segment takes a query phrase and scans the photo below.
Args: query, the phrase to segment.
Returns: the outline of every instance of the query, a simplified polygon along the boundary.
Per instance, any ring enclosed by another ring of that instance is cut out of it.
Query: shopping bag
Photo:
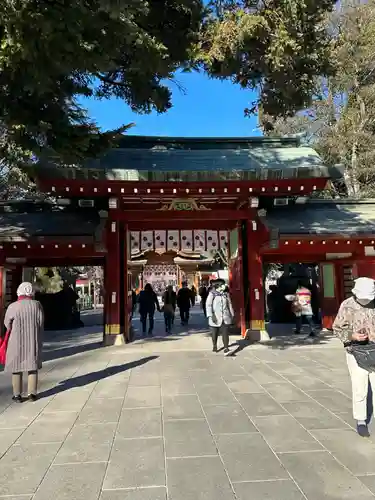
[[[349,351],[355,358],[357,362],[358,366],[370,372],[375,372],[375,342],[369,342],[365,344],[360,344],[352,343],[349,349]]]

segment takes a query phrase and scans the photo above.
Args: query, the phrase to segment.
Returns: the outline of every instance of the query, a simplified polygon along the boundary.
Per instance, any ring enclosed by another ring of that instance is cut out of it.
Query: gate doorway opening
[[[200,294],[203,287],[209,288],[211,280],[220,277],[227,277],[226,281],[229,287],[228,256],[228,231],[211,229],[161,229],[142,231],[130,231],[129,243],[130,251],[130,260],[127,265],[131,276],[132,300],[138,300],[133,306],[132,317],[132,340],[137,340],[145,337],[144,326],[140,319],[140,306],[139,302],[142,298],[142,290],[150,284],[157,297],[162,315],[155,311],[151,318],[152,324],[151,328],[154,338],[164,337],[168,329],[163,312],[164,302],[164,295],[168,287],[171,287],[176,295],[185,283],[188,289],[188,323],[183,319],[179,301],[177,300],[170,339],[189,334],[207,332],[207,321],[204,315]]]
[[[316,325],[321,325],[321,276],[319,264],[315,263],[291,263],[285,264],[268,262],[264,264],[263,269],[265,293],[265,303],[266,317],[269,323],[277,324],[284,323],[295,323],[295,315],[292,310],[292,303],[286,299],[286,296],[295,294],[299,283],[310,290],[311,294],[311,304],[313,312],[313,320]]]
[[[3,268],[4,298],[4,311],[9,304],[17,299],[17,288],[22,281],[32,282],[35,292],[35,298],[42,304],[45,317],[44,330],[57,332],[97,326],[101,328],[104,323],[104,267],[102,262],[98,260],[93,261],[91,265],[81,265],[81,262],[77,263],[54,259],[46,260],[42,259],[32,262],[30,258],[26,264],[22,266],[9,263]]]

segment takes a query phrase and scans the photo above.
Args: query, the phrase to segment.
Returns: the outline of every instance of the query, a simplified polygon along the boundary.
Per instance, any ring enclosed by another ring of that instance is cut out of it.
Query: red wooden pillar
[[[238,223],[235,229],[229,232],[228,258],[229,266],[229,282],[230,292],[235,313],[235,324],[242,336],[246,335],[245,305],[244,296],[243,263],[243,243],[242,238],[241,223]]]
[[[246,221],[247,247],[247,265],[249,293],[250,321],[250,331],[253,338],[255,333],[256,340],[261,339],[265,329],[265,305],[263,273],[263,264],[260,252],[260,239],[258,235],[258,225],[254,220],[254,227],[253,225],[253,221]]]
[[[105,317],[104,340],[104,345],[120,345],[124,343],[124,338],[121,332],[120,304],[121,298],[121,293],[120,250],[120,225],[118,221],[111,221],[110,218],[107,222],[106,232],[107,242],[106,240],[107,252],[105,262]]]
[[[23,268],[19,265],[13,265],[15,266],[0,267],[0,317],[1,325],[3,325],[3,320],[5,312],[10,303],[17,300],[17,290],[22,281]]]
[[[323,328],[331,329],[340,304],[340,294],[338,282],[339,277],[337,275],[337,266],[331,262],[328,262],[320,264],[321,294],[321,306],[322,324]]]
[[[130,321],[132,306],[132,285],[131,274],[128,268],[128,260],[130,260],[129,249],[129,238],[127,224],[123,225],[123,253],[122,258],[123,260],[122,273],[123,284],[122,282],[123,290],[123,312],[124,316],[123,320],[124,324],[124,333],[125,341],[128,342],[131,340],[130,327],[131,329],[131,319]]]
[[[21,265],[17,265],[11,270],[12,278],[12,284],[11,288],[12,292],[12,301],[18,300],[17,299],[17,292],[18,286],[22,283],[23,279],[23,266]]]

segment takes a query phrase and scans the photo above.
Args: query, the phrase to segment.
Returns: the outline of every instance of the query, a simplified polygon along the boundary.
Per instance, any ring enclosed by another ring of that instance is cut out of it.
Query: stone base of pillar
[[[121,332],[121,326],[118,324],[106,324],[105,326],[104,337],[103,342],[104,346],[117,346],[124,345],[125,343],[125,338],[123,334]]]
[[[103,341],[103,345],[107,347],[110,346],[118,346],[125,345],[126,342],[123,334],[105,334],[104,337]]]
[[[263,320],[252,320],[251,322],[251,326],[246,332],[245,338],[253,342],[260,342],[269,341],[270,339],[269,333],[267,331],[265,327],[265,321]]]

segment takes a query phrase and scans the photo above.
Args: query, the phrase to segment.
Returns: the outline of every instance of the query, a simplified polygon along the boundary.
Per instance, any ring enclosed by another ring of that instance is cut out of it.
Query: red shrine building
[[[242,138],[175,138],[124,136],[117,147],[100,158],[81,165],[59,165],[51,158],[30,167],[28,174],[41,191],[49,194],[53,202],[7,202],[0,206],[0,265],[2,280],[0,303],[2,311],[13,298],[27,268],[44,266],[103,265],[105,272],[105,313],[104,340],[106,345],[121,344],[131,340],[131,292],[139,275],[139,261],[170,266],[178,259],[193,270],[198,255],[210,255],[219,251],[226,255],[229,269],[229,286],[236,312],[236,322],[243,335],[258,337],[265,331],[265,299],[264,268],[267,263],[315,263],[319,268],[319,298],[323,326],[330,328],[340,303],[350,292],[353,276],[375,276],[375,202],[319,200],[318,195],[331,179],[342,175],[339,170],[327,168],[313,149],[299,145],[298,139]]]

